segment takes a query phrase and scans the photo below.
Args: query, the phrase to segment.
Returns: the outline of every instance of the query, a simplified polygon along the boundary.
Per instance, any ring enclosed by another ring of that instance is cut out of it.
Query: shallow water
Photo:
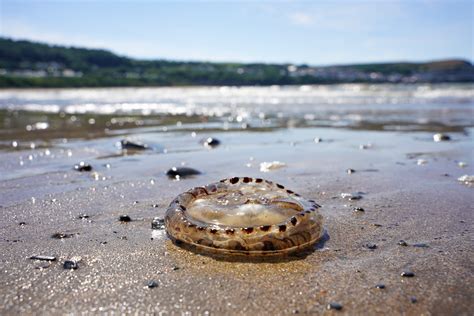
[[[424,141],[432,141],[429,133],[449,132],[457,139],[473,139],[468,130],[474,126],[474,84],[404,85],[382,85],[350,84],[328,86],[218,87],[168,88],[53,89],[45,90],[0,90],[0,152],[4,153],[0,162],[0,180],[63,170],[82,160],[93,160],[96,171],[105,172],[94,178],[106,180],[109,169],[102,166],[109,164],[115,165],[124,162],[144,162],[151,156],[150,160],[161,159],[162,154],[175,154],[176,159],[169,167],[189,164],[206,169],[195,162],[193,156],[211,149],[200,144],[202,138],[214,136],[223,142],[211,156],[224,161],[230,158],[226,152],[239,148],[233,155],[241,155],[239,165],[252,165],[257,163],[250,160],[263,148],[271,148],[265,161],[279,160],[278,145],[305,147],[314,145],[314,140],[331,143],[343,151],[343,140],[354,138],[357,146],[370,147],[371,137],[365,136],[368,131],[405,133]],[[149,144],[151,151],[123,151],[118,144],[124,137]],[[335,132],[339,130],[360,131],[356,134]],[[379,137],[390,135],[382,132]]]

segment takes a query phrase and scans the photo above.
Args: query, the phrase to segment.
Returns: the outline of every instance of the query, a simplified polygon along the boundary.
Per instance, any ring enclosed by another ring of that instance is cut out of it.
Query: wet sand
[[[456,180],[460,175],[473,174],[472,137],[453,132],[451,142],[434,143],[429,132],[408,133],[357,131],[316,128],[294,128],[267,133],[259,132],[213,133],[223,144],[212,150],[203,148],[187,133],[159,136],[151,134],[168,148],[168,153],[150,152],[132,156],[104,156],[104,151],[80,146],[80,140],[67,144],[76,150],[68,157],[65,148],[52,148],[49,155],[39,155],[44,149],[2,152],[0,168],[14,176],[0,182],[3,220],[0,227],[2,249],[0,303],[1,314],[76,313],[98,312],[176,314],[309,314],[332,313],[345,314],[468,315],[474,309],[472,224],[473,189]],[[229,262],[192,253],[172,245],[163,230],[151,230],[151,222],[154,217],[163,217],[167,204],[179,193],[191,187],[205,184],[230,176],[263,177],[280,183],[321,204],[327,232],[326,238],[308,255],[275,262]],[[203,171],[202,175],[179,181],[170,180],[163,174],[168,168],[181,162]],[[97,181],[90,173],[73,171],[73,164],[86,158],[100,175]],[[286,162],[285,168],[265,173],[259,172],[259,162],[273,160]],[[63,270],[63,260],[81,256],[78,270]],[[37,153],[34,159],[25,161],[23,175],[15,170],[19,157]],[[363,192],[361,201],[348,201],[340,196],[346,192]],[[58,259],[53,262],[31,260],[32,255],[51,255]],[[326,310],[330,302],[342,304],[342,311]],[[51,238],[54,233],[71,233],[71,238],[59,239]],[[125,224],[117,219],[124,213],[133,220]],[[401,277],[403,271],[412,271],[415,277]],[[148,288],[147,282],[156,280],[158,287]],[[48,159],[54,159],[54,171],[49,169]],[[373,145],[364,151],[358,146],[369,143]],[[353,212],[353,207],[362,207],[366,212]],[[417,159],[425,159],[428,163],[418,166]],[[469,163],[467,167],[459,168],[458,161]],[[376,249],[367,249],[366,243],[376,244]],[[399,240],[405,240],[409,246],[399,246]],[[313,137],[321,137],[323,141],[315,144]],[[346,174],[348,168],[354,169],[356,173]],[[77,219],[82,214],[88,215],[88,219]],[[376,284],[384,284],[385,288],[377,289]]]
[[[0,225],[0,314],[80,314],[116,313],[172,315],[268,314],[415,315],[470,315],[474,309],[473,266],[473,224],[474,187],[456,180],[463,175],[474,175],[473,102],[469,86],[412,87],[355,85],[346,87],[217,89],[128,89],[121,95],[118,89],[26,91],[0,90],[0,209],[3,216]],[[234,176],[260,177],[277,182],[322,206],[326,232],[324,239],[310,253],[269,261],[226,260],[199,255],[174,246],[163,231],[150,228],[154,217],[162,218],[170,201],[184,190]],[[122,109],[138,98],[142,101],[131,106],[145,109],[189,109],[190,113],[82,113],[95,103],[98,109]],[[200,175],[178,181],[169,179],[164,173],[174,165],[199,169]],[[142,141],[151,148],[144,151],[123,151],[115,145],[125,138]],[[260,163],[277,160],[287,164],[282,169],[260,172]],[[218,138],[222,144],[212,149],[202,146],[198,140],[210,136]],[[73,167],[83,160],[94,168],[89,172],[77,172]],[[57,103],[60,112],[34,112],[21,109],[37,110]],[[78,260],[78,270],[65,270],[62,265],[69,259]],[[451,141],[433,142],[433,133],[448,133]],[[52,262],[29,259],[34,255],[55,256]],[[362,199],[351,201],[342,197],[342,193],[357,193]],[[148,103],[161,93],[165,103]],[[120,222],[120,215],[128,215],[133,221]],[[326,308],[331,304],[340,304],[341,310]],[[388,104],[373,103],[386,96]],[[363,212],[353,212],[355,207],[364,208]],[[187,105],[188,97],[198,103]],[[401,276],[410,271],[414,276]]]

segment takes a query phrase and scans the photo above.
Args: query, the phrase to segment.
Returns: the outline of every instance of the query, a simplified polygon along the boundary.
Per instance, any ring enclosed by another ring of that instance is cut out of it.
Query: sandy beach
[[[0,225],[1,261],[0,313],[4,315],[23,314],[75,314],[120,313],[171,315],[269,314],[412,315],[469,315],[473,309],[473,186],[457,180],[461,175],[474,175],[472,107],[472,97],[451,107],[444,100],[411,106],[409,102],[379,111],[369,102],[344,110],[348,114],[381,119],[353,122],[341,117],[331,120],[332,110],[315,111],[312,118],[302,110],[298,116],[291,115],[291,105],[265,114],[268,122],[251,112],[246,117],[240,109],[219,116],[199,114],[147,115],[103,114],[95,116],[94,124],[67,125],[73,115],[84,123],[93,116],[86,113],[58,114],[9,109],[9,96],[3,96],[0,172],[0,205],[3,217]],[[174,197],[185,190],[233,176],[260,177],[280,183],[321,205],[326,235],[312,252],[275,261],[251,262],[218,259],[189,252],[172,244],[163,229],[151,229],[152,218],[163,217],[167,206]],[[123,138],[137,139],[150,145],[152,150],[132,154],[123,152],[114,145]],[[169,179],[164,173],[171,167],[182,165],[198,169],[202,174],[178,181]],[[260,162],[284,161],[285,167],[267,172],[260,171]],[[211,150],[198,143],[201,138],[210,136],[220,139],[221,145]],[[45,129],[26,133],[25,125],[46,120],[50,125]],[[94,169],[90,172],[77,172],[72,166],[86,160]],[[450,135],[450,141],[434,142],[433,135],[440,132]],[[63,269],[64,261],[73,259],[79,263],[76,270]],[[55,261],[33,260],[30,256],[55,256]],[[342,193],[360,195],[360,200],[348,200]],[[129,215],[131,222],[120,222],[120,215]],[[114,118],[125,123],[110,125]],[[353,211],[358,206],[365,211]]]

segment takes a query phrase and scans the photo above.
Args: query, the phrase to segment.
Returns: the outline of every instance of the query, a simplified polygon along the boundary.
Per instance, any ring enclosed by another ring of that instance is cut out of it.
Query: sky
[[[63,45],[106,49],[125,56],[146,59],[286,63],[320,65],[394,61],[423,61],[450,58],[474,59],[473,31],[474,1],[385,0],[359,1],[224,1],[122,1],[118,0],[86,1],[69,0],[45,1],[20,1],[0,0],[0,36],[18,39],[25,39]]]

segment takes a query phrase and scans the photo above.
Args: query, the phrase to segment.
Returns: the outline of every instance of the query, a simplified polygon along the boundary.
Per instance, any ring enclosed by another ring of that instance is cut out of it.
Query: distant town
[[[27,41],[18,41],[0,37],[0,87],[95,87],[118,86],[182,86],[205,85],[233,85],[237,86],[254,85],[332,84],[337,83],[425,83],[448,82],[474,82],[474,67],[469,61],[453,59],[427,62],[423,63],[405,62],[363,64],[328,66],[318,66],[287,64],[193,62],[161,60],[138,60],[117,55],[105,50],[89,49],[49,45]]]

